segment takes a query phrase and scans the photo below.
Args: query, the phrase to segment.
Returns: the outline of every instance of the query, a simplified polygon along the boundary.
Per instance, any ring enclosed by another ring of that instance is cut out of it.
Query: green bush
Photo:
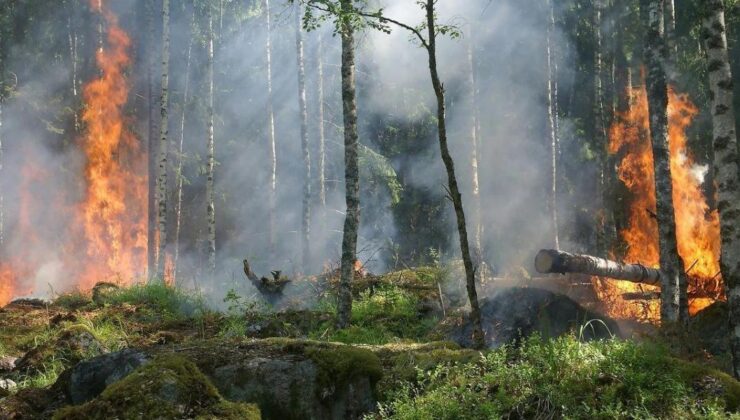
[[[596,418],[692,418],[725,417],[725,409],[735,410],[740,389],[740,384],[719,372],[672,358],[666,350],[658,346],[617,340],[583,343],[571,336],[548,341],[535,337],[526,339],[518,349],[507,347],[490,352],[478,362],[465,364],[440,366],[430,371],[420,371],[418,381],[405,384],[381,409],[378,417],[398,419],[430,419],[559,418],[591,419]],[[712,389],[697,387],[697,378],[716,378],[708,383],[722,384]],[[689,373],[688,365],[701,371]]]

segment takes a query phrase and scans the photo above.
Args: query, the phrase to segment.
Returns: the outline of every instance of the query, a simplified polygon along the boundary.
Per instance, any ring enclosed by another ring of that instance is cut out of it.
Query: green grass
[[[617,340],[583,343],[571,336],[547,341],[535,337],[525,340],[520,348],[504,348],[489,352],[479,362],[441,366],[429,371],[420,371],[417,381],[407,383],[394,393],[390,401],[382,406],[378,417],[392,419],[432,419],[557,418],[587,419],[638,418],[726,418],[725,409],[736,410],[739,384],[720,372],[685,362],[679,363],[664,349],[659,346]],[[703,392],[694,387],[694,378],[715,377],[724,385],[722,393]]]
[[[205,309],[205,303],[201,298],[181,289],[168,286],[160,281],[147,284],[139,284],[117,290],[106,297],[106,304],[118,305],[123,304],[128,304],[150,308],[149,315],[156,316],[168,319],[183,319],[192,317]]]
[[[423,339],[433,328],[437,320],[429,317],[422,318],[418,311],[419,299],[411,293],[400,288],[392,286],[383,286],[378,288],[374,292],[366,291],[361,293],[353,302],[351,320],[351,327],[341,330],[334,329],[333,321],[320,325],[318,329],[310,334],[311,338],[322,339],[350,344],[383,344],[402,341]],[[333,305],[325,303],[322,307],[335,315],[336,311]]]

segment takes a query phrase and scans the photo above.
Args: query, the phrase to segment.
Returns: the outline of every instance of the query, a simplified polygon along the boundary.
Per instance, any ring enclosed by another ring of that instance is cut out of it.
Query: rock
[[[619,335],[619,329],[616,322],[607,317],[587,310],[567,296],[536,288],[510,288],[497,292],[492,296],[481,299],[480,303],[483,327],[486,338],[486,343],[489,348],[495,348],[505,344],[513,343],[536,332],[545,338],[555,337],[571,332],[582,333],[582,338],[586,340],[608,338],[614,335]],[[472,346],[472,326],[466,314],[462,319],[450,319],[444,326],[448,338],[465,347]],[[588,327],[580,327],[589,322]]]
[[[17,384],[12,380],[8,379],[0,379],[0,389],[2,389],[8,391],[12,391],[16,389],[17,388]]]
[[[192,362],[182,357],[170,354],[165,356],[161,356],[138,368],[123,379],[111,385],[97,398],[80,406],[62,408],[55,413],[54,419],[60,420],[69,419],[150,418],[174,419],[211,418],[216,419],[251,420],[260,418],[259,408],[251,404],[235,403],[224,400],[213,385]]]
[[[125,349],[118,352],[106,354],[80,363],[64,373],[54,386],[62,389],[69,401],[74,404],[80,404],[93,399],[99,395],[110,385],[122,379],[151,359],[145,353],[129,349]]]
[[[9,372],[15,369],[17,361],[19,360],[18,358],[10,356],[2,356],[4,357],[0,357],[0,373],[7,372]]]
[[[99,282],[93,287],[92,292],[92,299],[95,304],[102,305],[104,304],[109,296],[119,290],[119,286],[113,283],[107,282]]]
[[[9,379],[0,379],[0,399],[4,398],[8,396],[17,388],[17,384],[13,381]]]
[[[374,410],[376,405],[375,386],[382,375],[382,367],[379,359],[372,351],[347,345],[332,344],[288,339],[269,339],[265,340],[250,340],[245,343],[219,345],[217,352],[207,346],[188,346],[181,353],[193,360],[212,381],[227,400],[257,403],[264,417],[270,419],[298,418],[319,419],[356,419]]]

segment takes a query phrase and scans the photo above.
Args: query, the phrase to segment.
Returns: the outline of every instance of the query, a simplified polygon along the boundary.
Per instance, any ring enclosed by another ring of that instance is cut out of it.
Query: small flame
[[[702,186],[707,168],[695,164],[694,158],[688,153],[686,131],[698,111],[686,94],[678,94],[669,86],[669,140],[678,249],[689,275],[689,297],[690,313],[694,314],[719,299],[724,299],[721,280],[718,276],[720,247],[718,211],[710,211]],[[649,133],[649,119],[647,95],[644,86],[632,88],[629,92],[631,108],[620,116],[610,129],[609,153],[623,155],[618,171],[619,178],[631,193],[628,227],[621,232],[621,236],[627,247],[624,260],[629,263],[639,263],[658,268],[659,264],[658,229],[655,217],[656,206],[653,159]],[[622,281],[594,280],[597,293],[604,302],[609,316],[635,318],[655,322],[659,320],[659,301],[626,300],[622,297],[626,292],[633,295],[656,293],[657,288]]]

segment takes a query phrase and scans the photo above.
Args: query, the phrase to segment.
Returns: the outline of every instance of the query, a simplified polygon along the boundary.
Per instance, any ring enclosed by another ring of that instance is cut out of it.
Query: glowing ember
[[[686,95],[678,94],[669,87],[669,130],[673,191],[679,252],[689,273],[689,297],[690,313],[694,314],[723,296],[721,280],[718,276],[720,243],[718,213],[710,210],[702,190],[703,178],[707,168],[696,165],[693,158],[687,151],[686,131],[698,111]],[[649,119],[647,97],[644,86],[630,90],[631,106],[627,112],[619,117],[610,130],[609,153],[623,155],[618,171],[619,178],[631,193],[628,227],[620,233],[627,247],[624,261],[631,263],[639,263],[658,268],[659,258],[657,223],[654,216],[656,205],[652,152],[649,135]],[[633,294],[656,292],[656,288],[627,282],[604,280],[595,280],[598,296],[605,302],[608,315],[623,318],[627,317],[655,321],[659,320],[659,305],[657,301],[636,300],[628,301],[621,296],[625,293]]]

